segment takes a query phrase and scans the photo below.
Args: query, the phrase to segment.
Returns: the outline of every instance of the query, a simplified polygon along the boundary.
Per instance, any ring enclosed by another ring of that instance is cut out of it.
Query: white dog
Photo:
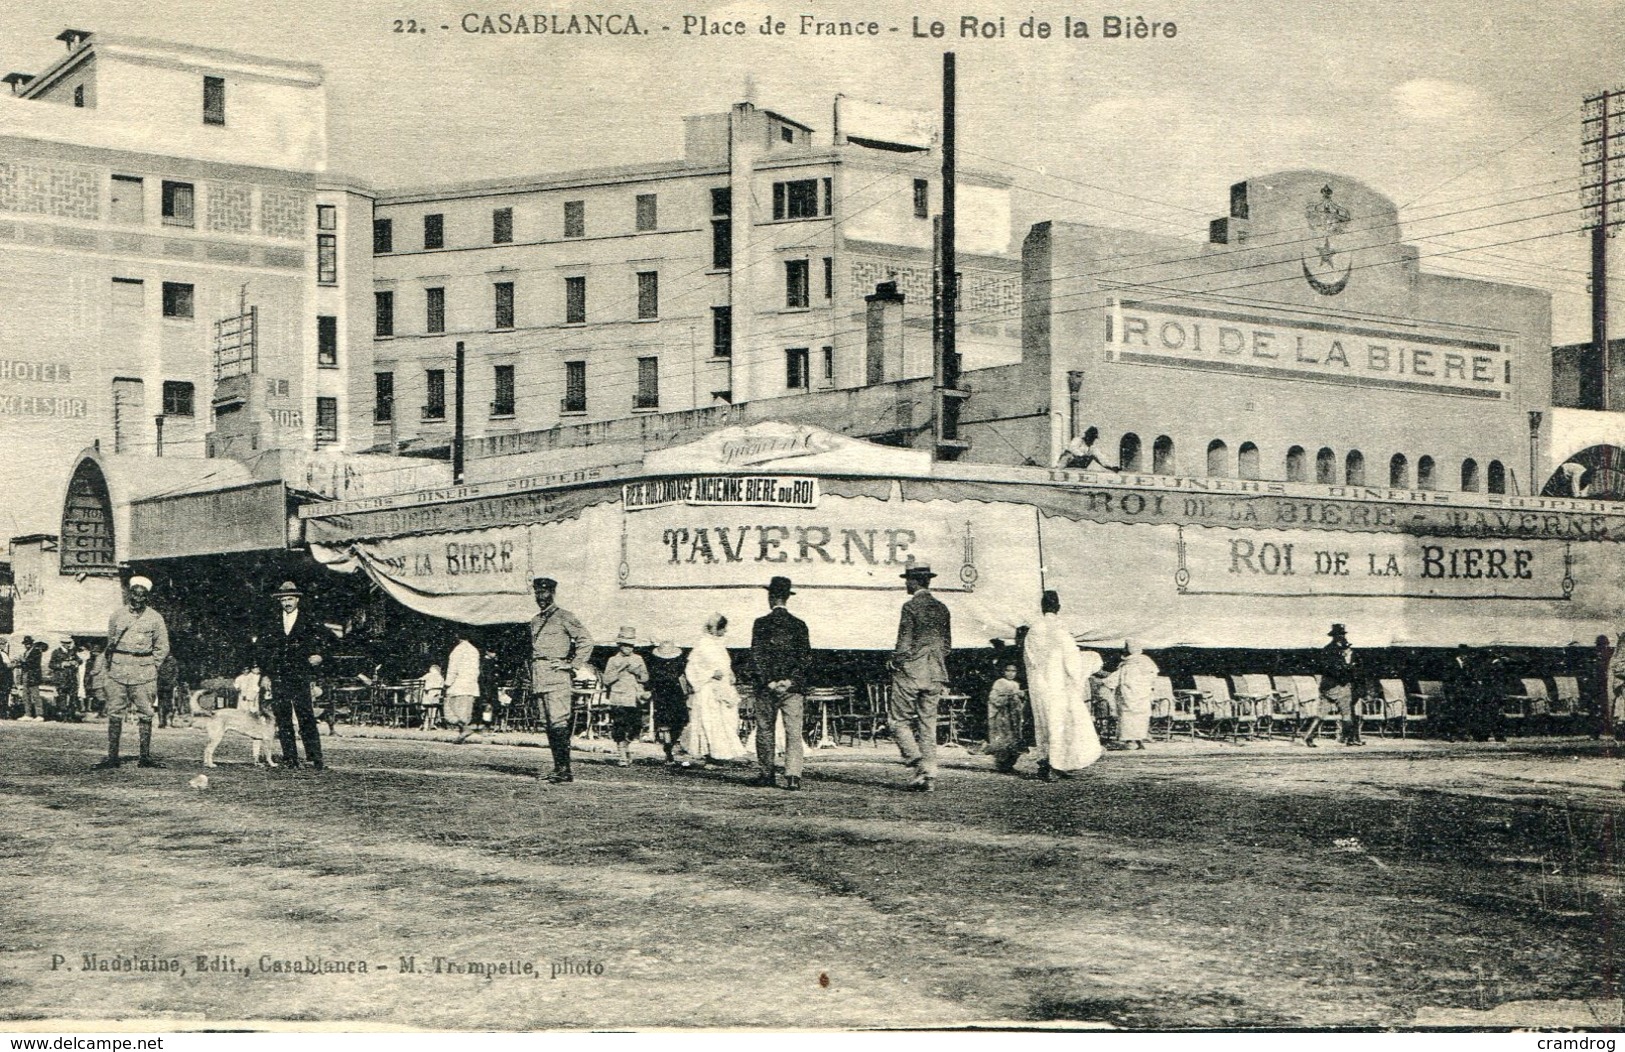
[[[254,765],[258,765],[261,758],[261,745],[265,747],[265,762],[268,767],[276,767],[271,754],[271,744],[275,729],[275,724],[269,713],[249,711],[245,708],[222,708],[214,711],[207,724],[208,739],[203,756],[203,766],[212,768],[217,766],[213,759],[215,751],[228,732],[240,734],[249,738],[252,743]]]

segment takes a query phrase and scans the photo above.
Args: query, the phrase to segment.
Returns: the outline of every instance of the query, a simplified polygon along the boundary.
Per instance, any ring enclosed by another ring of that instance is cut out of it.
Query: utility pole
[[[970,446],[959,435],[960,404],[969,394],[960,389],[960,359],[957,349],[957,313],[959,288],[956,248],[956,84],[955,53],[948,52],[943,55],[942,154],[942,208],[939,239],[937,289],[937,330],[939,338],[934,357],[934,386],[935,458],[955,461]]]
[[[1625,88],[1601,92],[1584,100],[1582,115],[1582,185],[1583,225],[1589,227],[1591,239],[1592,339],[1600,392],[1597,408],[1607,411],[1611,408],[1611,369],[1608,334],[1608,239],[1625,218],[1625,111]]]
[[[454,382],[454,428],[451,453],[452,457],[453,481],[454,485],[461,485],[464,480],[465,403],[465,347],[463,341],[457,341],[455,349]]]

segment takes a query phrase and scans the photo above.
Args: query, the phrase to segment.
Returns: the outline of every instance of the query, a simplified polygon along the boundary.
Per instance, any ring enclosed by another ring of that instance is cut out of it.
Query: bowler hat
[[[287,596],[302,597],[304,594],[297,584],[293,581],[289,580],[285,580],[280,587],[271,593],[271,598],[279,598]]]
[[[796,594],[792,589],[791,579],[785,576],[773,576],[766,587],[770,596],[790,596]]]
[[[906,566],[904,572],[898,576],[905,579],[914,578],[931,579],[938,575],[931,571],[930,563],[913,563]]]
[[[1327,635],[1333,638],[1342,638],[1347,636],[1345,625],[1341,623],[1334,623]]]

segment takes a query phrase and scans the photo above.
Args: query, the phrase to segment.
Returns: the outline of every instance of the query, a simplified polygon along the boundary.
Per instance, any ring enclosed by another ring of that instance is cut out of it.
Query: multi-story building
[[[363,192],[326,181],[326,107],[322,72],[317,65],[68,29],[62,58],[37,75],[9,74],[10,95],[0,98],[0,373],[0,536],[57,531],[66,466],[75,452],[97,443],[108,454],[184,457],[343,442],[352,290],[345,268],[354,260],[365,268],[370,201]]]
[[[676,161],[565,173],[522,181],[490,181],[381,193],[373,217],[374,334],[371,409],[374,447],[433,448],[447,445],[454,416],[456,347],[465,347],[465,433],[478,439],[928,377],[932,373],[933,219],[941,207],[940,158],[924,137],[908,150],[840,133],[816,146],[812,128],[744,102],[726,113],[687,118],[685,156]],[[960,266],[963,308],[1001,314],[997,321],[967,329],[959,342],[967,369],[1018,359],[1020,263],[1012,255],[1009,184],[988,175],[961,176]],[[882,282],[896,283],[907,339],[870,340],[867,300]]]

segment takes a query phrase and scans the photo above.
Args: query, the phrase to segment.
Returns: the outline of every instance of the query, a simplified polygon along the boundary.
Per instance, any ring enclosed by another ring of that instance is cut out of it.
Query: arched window
[[[1335,453],[1328,447],[1323,447],[1318,451],[1316,461],[1316,483],[1327,485],[1335,485],[1337,481],[1337,467]]]
[[[1170,436],[1163,435],[1156,438],[1153,445],[1153,473],[1157,475],[1172,475],[1176,473],[1176,468],[1174,458],[1174,443]]]
[[[1391,458],[1389,475],[1390,479],[1389,485],[1393,487],[1409,487],[1409,472],[1407,458],[1402,454],[1397,453]]]
[[[1478,465],[1474,459],[1468,458],[1463,461],[1461,468],[1461,491],[1474,493],[1478,492],[1480,483]]]
[[[1119,466],[1123,472],[1137,472],[1142,470],[1141,455],[1141,445],[1139,437],[1133,433],[1127,433],[1122,436],[1119,449]]]
[[[1229,464],[1228,447],[1222,439],[1216,439],[1209,443],[1207,454],[1207,475],[1211,477],[1227,477],[1229,473]]]
[[[1350,450],[1345,459],[1345,480],[1348,485],[1355,486],[1363,486],[1365,482],[1365,467],[1363,455],[1359,450]]]
[[[1259,450],[1255,443],[1249,441],[1242,444],[1238,451],[1238,477],[1245,479],[1256,479],[1260,478]]]
[[[1435,467],[1434,459],[1430,456],[1424,455],[1419,460],[1417,467],[1417,488],[1431,490],[1436,488]]]
[[[1489,463],[1487,474],[1487,491],[1492,494],[1506,494],[1506,475],[1505,468],[1499,460],[1494,460]]]
[[[1307,481],[1305,462],[1305,451],[1302,446],[1291,446],[1286,455],[1286,480],[1290,482],[1303,482]]]

